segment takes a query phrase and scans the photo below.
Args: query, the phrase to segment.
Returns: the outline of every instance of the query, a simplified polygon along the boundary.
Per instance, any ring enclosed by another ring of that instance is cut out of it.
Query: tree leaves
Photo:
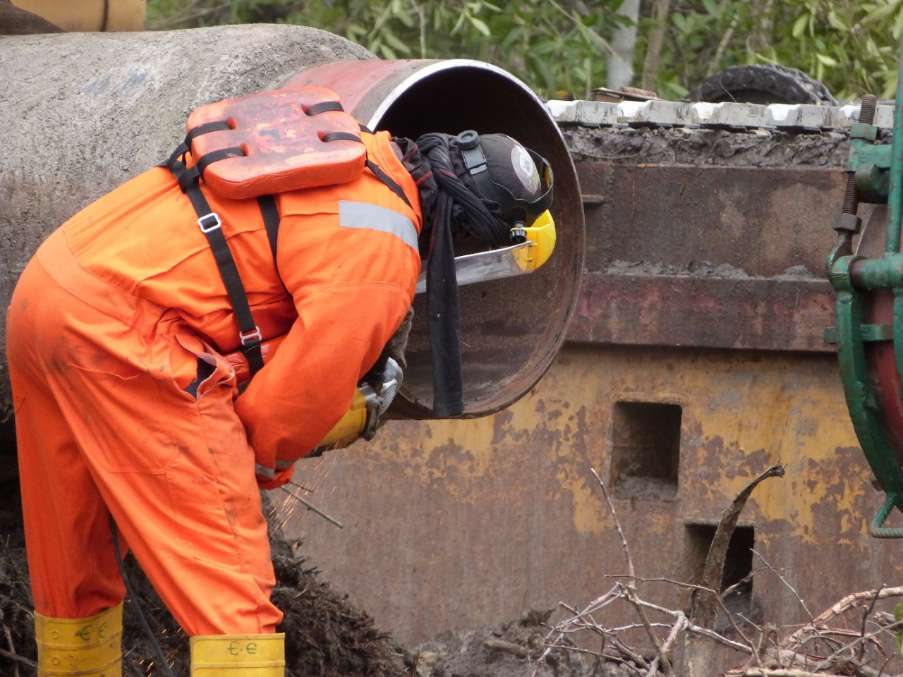
[[[712,73],[737,64],[774,63],[799,69],[825,84],[838,99],[858,99],[863,93],[873,93],[882,98],[891,98],[895,92],[900,40],[903,30],[903,3],[899,0],[873,0],[869,2],[854,0],[720,0],[717,13],[712,11],[711,3],[700,0],[674,0],[657,86],[661,92],[678,84],[691,89],[704,79],[703,65]],[[720,55],[714,46],[729,38]],[[710,62],[717,54],[717,63]]]
[[[363,0],[148,0],[148,28],[173,28],[248,22],[287,22],[323,28],[359,43],[382,58],[472,58],[492,62],[524,80],[542,95],[553,97],[568,92],[579,98],[590,98],[592,88],[606,83],[605,66],[613,30],[630,20],[616,12],[623,0],[514,0],[498,4],[484,0],[389,0],[381,4]],[[735,65],[769,62],[796,68],[823,82],[838,99],[854,99],[867,92],[889,99],[895,92],[900,40],[903,35],[903,0],[672,0],[655,85],[660,96],[677,99],[701,83],[709,74]],[[648,39],[656,23],[650,16],[640,16],[634,71],[641,73]]]

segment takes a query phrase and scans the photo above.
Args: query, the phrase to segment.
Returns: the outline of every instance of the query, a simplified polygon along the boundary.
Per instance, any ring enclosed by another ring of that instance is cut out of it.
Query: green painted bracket
[[[845,166],[845,171],[856,171],[863,165],[870,165],[882,170],[886,170],[890,169],[891,163],[891,146],[887,145],[875,145],[871,142],[861,138],[852,138],[850,150],[847,162]]]
[[[901,507],[901,498],[899,495],[888,493],[885,501],[873,521],[868,531],[869,535],[876,538],[903,538],[903,528],[882,527],[894,506]]]
[[[865,344],[876,337],[878,330],[862,330],[873,325],[864,325],[862,319],[864,294],[853,287],[849,271],[852,264],[863,259],[853,256],[839,258],[833,267],[831,281],[837,291],[835,337],[846,400],[854,428],[867,460],[883,490],[890,495],[903,497],[903,475],[889,444],[881,424],[877,398],[870,384],[865,353]],[[893,339],[897,345],[900,325],[895,323]],[[881,335],[886,338],[886,330],[881,329]]]
[[[869,528],[869,534],[877,538],[903,538],[903,528],[883,527],[894,506],[903,512],[903,472],[884,431],[878,399],[870,383],[865,347],[867,343],[875,341],[892,341],[899,380],[903,384],[903,254],[901,250],[901,222],[903,215],[903,51],[901,57],[891,145],[875,145],[878,130],[871,124],[857,123],[852,127],[850,152],[845,170],[853,175],[858,199],[867,202],[887,202],[889,209],[884,255],[873,260],[851,254],[852,233],[842,231],[825,265],[829,280],[837,293],[835,327],[826,331],[825,338],[836,345],[846,401],[857,437],[868,462],[886,498]],[[863,324],[863,309],[866,292],[889,291],[894,295],[893,325]]]
[[[865,324],[861,326],[861,337],[864,342],[870,342],[893,341],[893,325],[887,324]],[[835,327],[825,328],[824,335],[824,341],[828,344],[837,344],[837,331]]]
[[[886,202],[890,191],[890,181],[889,170],[891,162],[891,147],[887,145],[874,145],[861,139],[852,138],[851,143],[850,154],[846,165],[847,171],[853,173],[857,191],[861,201],[880,203]]]

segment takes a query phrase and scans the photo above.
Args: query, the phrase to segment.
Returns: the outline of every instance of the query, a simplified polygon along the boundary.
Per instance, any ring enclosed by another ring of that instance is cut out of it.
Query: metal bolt
[[[855,172],[848,172],[842,211],[843,214],[856,214],[859,202],[857,189],[855,183]],[[866,94],[862,98],[859,116],[859,123],[871,125],[874,121],[877,108],[877,96],[870,94]]]

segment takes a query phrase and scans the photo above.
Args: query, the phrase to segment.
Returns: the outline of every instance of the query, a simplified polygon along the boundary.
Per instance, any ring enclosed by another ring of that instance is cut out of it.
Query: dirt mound
[[[524,677],[532,674],[537,660],[544,650],[543,639],[549,631],[547,622],[552,611],[540,612],[531,611],[517,621],[493,628],[454,634],[449,633],[419,647],[415,656],[417,660],[417,676],[422,677]],[[558,653],[549,656],[537,674],[542,677],[588,677],[593,674],[584,663],[578,653]],[[603,673],[595,673],[601,677]]]
[[[286,614],[278,630],[286,633],[286,661],[289,673],[296,676],[369,675],[384,677],[410,675],[413,664],[412,656],[377,628],[369,616],[351,605],[346,598],[335,591],[327,583],[320,580],[318,570],[305,566],[305,560],[296,555],[297,544],[289,544],[284,541],[274,541],[274,563],[278,585],[272,595],[273,602]]]
[[[372,618],[352,605],[345,596],[320,579],[320,571],[308,565],[300,544],[275,536],[271,540],[277,584],[271,597],[286,616],[278,630],[286,633],[286,677],[524,677],[532,674],[549,628],[547,622],[551,612],[529,612],[519,620],[491,628],[442,635],[435,640],[408,651],[377,627]],[[0,485],[0,676],[27,677],[37,674],[32,595],[28,579],[18,481],[13,479]],[[158,677],[165,674],[136,608],[141,609],[175,677],[189,676],[189,639],[174,620],[130,555],[124,563],[132,591],[124,605],[123,654],[123,674],[127,677]],[[612,664],[597,665],[577,652],[556,652],[549,655],[537,674],[541,677],[621,677],[628,674]]]
[[[377,628],[369,616],[351,605],[346,598],[320,579],[318,571],[306,564],[296,545],[276,537],[272,541],[277,585],[273,592],[273,600],[286,614],[280,630],[286,633],[287,674],[291,677],[323,677],[346,676],[401,677],[412,673],[413,657]],[[33,604],[27,571],[18,481],[12,480],[0,485],[0,640],[0,675],[11,677],[28,677],[36,674],[36,652],[34,635]],[[123,674],[129,677],[163,676],[154,647],[148,638],[135,607],[136,599],[175,676],[189,676],[189,641],[160,600],[133,558],[126,557],[126,570],[135,597],[127,599],[124,607],[123,650]]]

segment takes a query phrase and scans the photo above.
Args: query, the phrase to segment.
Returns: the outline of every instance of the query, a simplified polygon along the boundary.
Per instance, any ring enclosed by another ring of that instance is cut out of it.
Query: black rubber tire
[[[687,100],[717,103],[722,102],[732,102],[762,104],[782,103],[787,104],[812,104],[839,105],[837,101],[823,84],[796,69],[775,65],[748,65],[731,67],[710,77],[688,95]]]

